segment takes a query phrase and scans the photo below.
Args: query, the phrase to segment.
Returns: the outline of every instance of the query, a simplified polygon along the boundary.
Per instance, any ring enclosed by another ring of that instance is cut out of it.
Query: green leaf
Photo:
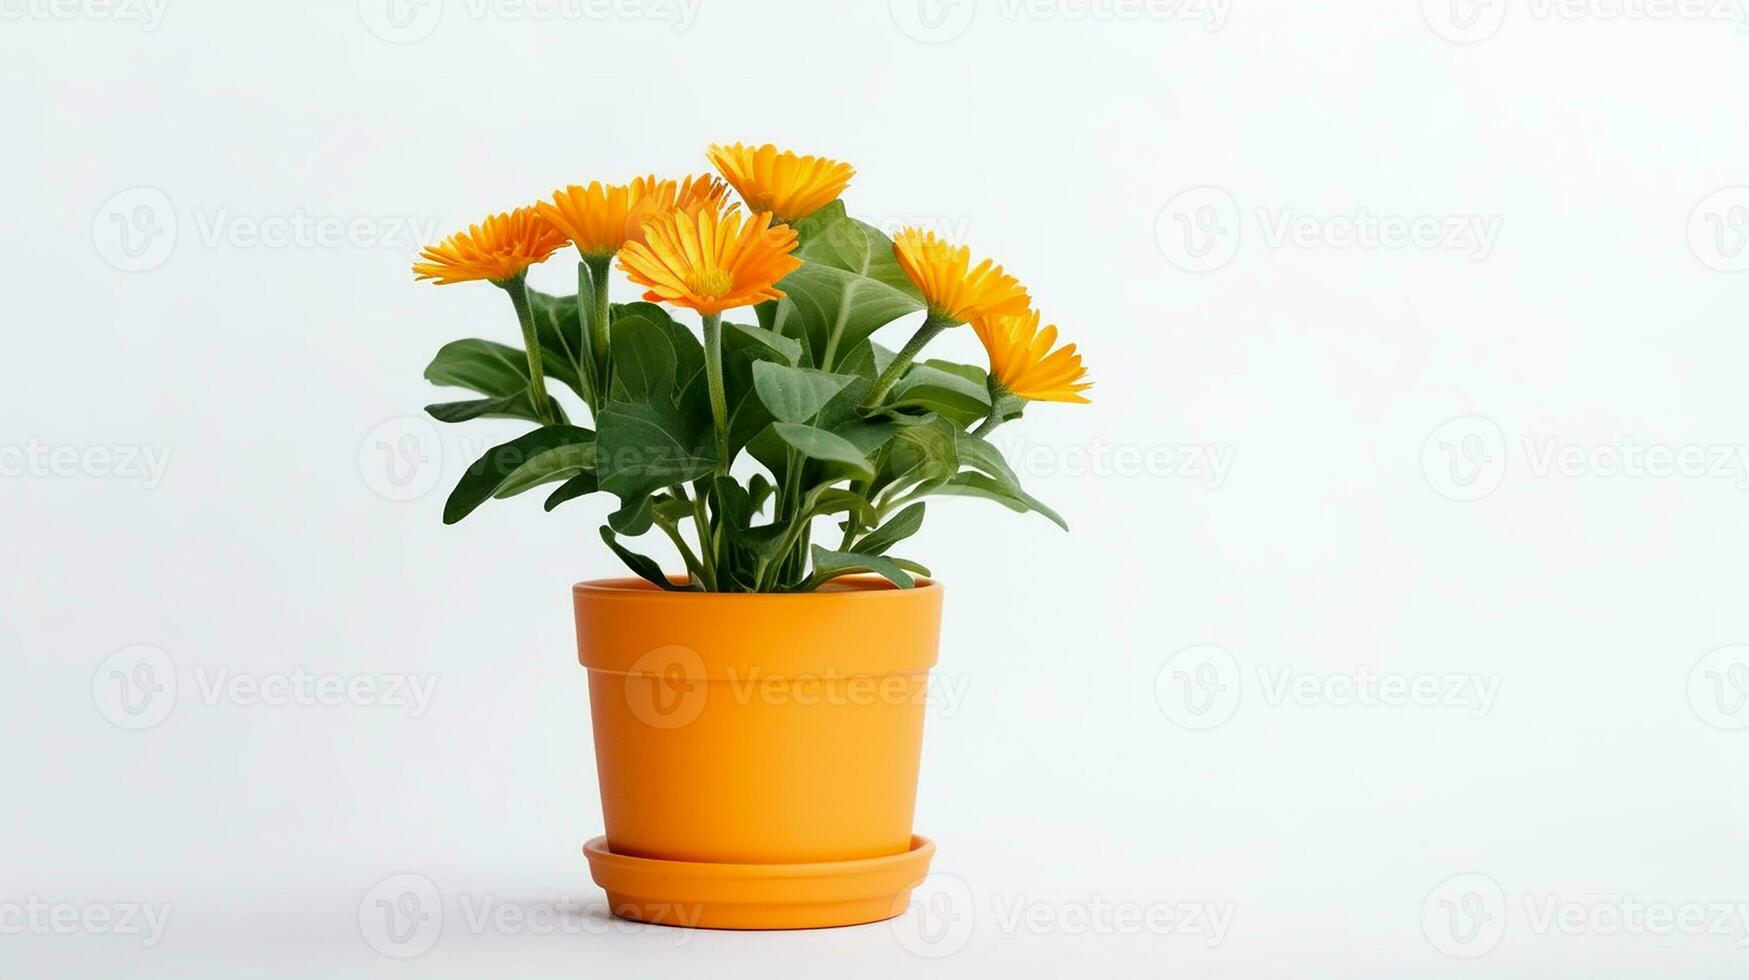
[[[1066,531],[1068,527],[1061,517],[1051,509],[1024,492],[1005,486],[999,481],[979,472],[965,471],[947,480],[925,485],[924,492],[936,495],[952,495],[977,497],[992,500],[1018,512],[1034,511],[1048,518]]]
[[[667,591],[698,591],[697,587],[692,585],[677,585],[670,581],[654,560],[630,550],[618,542],[612,530],[608,527],[602,527],[600,531],[602,539],[613,552],[625,562],[630,569],[646,580]]]
[[[711,473],[715,465],[715,449],[708,408],[700,379],[697,394],[689,394],[677,403],[661,395],[645,402],[613,401],[603,408],[598,417],[597,464],[600,486],[628,503],[674,484],[688,482]],[[624,372],[615,372],[615,385],[620,385]]]
[[[764,503],[775,492],[775,488],[763,474],[756,473],[750,479],[748,489],[750,506],[754,515],[762,512]]]
[[[913,534],[922,526],[925,509],[924,503],[917,503],[905,508],[891,519],[859,540],[854,549],[857,553],[869,555],[882,555],[895,544]]]
[[[896,258],[892,239],[876,227],[849,217],[840,201],[819,210],[797,224],[798,244],[796,254],[807,262],[836,268],[872,279],[920,302],[920,293]]]
[[[886,449],[878,476],[871,486],[871,494],[900,489],[927,481],[944,480],[960,470],[960,459],[956,443],[962,431],[950,421],[937,416],[933,416],[919,423],[900,425]]]
[[[599,491],[595,472],[584,472],[576,475],[559,486],[545,501],[544,509],[550,512],[562,503]]]
[[[983,389],[988,390],[989,380],[988,372],[975,366],[939,359],[929,359],[921,362],[920,366],[926,367],[952,374]]]
[[[587,429],[568,425],[553,425],[534,430],[489,450],[471,465],[445,502],[444,523],[455,524],[492,496],[523,467],[533,464],[540,467],[539,458],[553,449],[594,441],[596,435]]]
[[[723,333],[724,380],[729,426],[728,441],[731,454],[736,453],[774,420],[755,393],[754,367],[766,362],[791,368],[802,355],[799,342],[756,326],[725,323]]]
[[[593,474],[596,448],[594,441],[559,446],[536,455],[505,478],[493,495],[496,498],[507,498],[544,484],[565,481],[587,472]]]
[[[911,576],[897,562],[880,556],[849,552],[836,552],[816,545],[811,548],[813,573],[802,587],[802,591],[810,591],[829,580],[843,575],[861,572],[872,572],[885,578],[901,588],[908,589],[913,588],[915,583]]]
[[[770,429],[782,442],[810,459],[847,466],[859,476],[866,478],[874,475],[866,457],[854,444],[830,431],[799,423],[775,422]]]
[[[895,557],[889,559],[895,564],[917,576],[932,577],[932,573],[929,568],[915,561]]]
[[[613,306],[610,344],[613,364],[612,399],[616,401],[641,401],[684,389],[703,369],[703,349],[697,338],[671,318],[662,308],[649,303],[633,303]]]
[[[987,387],[981,380],[973,381],[952,372],[928,365],[914,365],[895,388],[888,401],[889,408],[915,408],[941,415],[962,428],[981,421],[990,411],[991,403]]]
[[[435,385],[464,388],[488,396],[483,399],[440,403],[427,406],[425,410],[440,422],[458,422],[479,417],[514,418],[544,422],[533,404],[526,356],[521,349],[486,340],[472,338],[452,342],[441,348],[425,370],[424,377]]]
[[[638,536],[648,531],[653,524],[654,512],[654,497],[646,495],[622,501],[623,506],[608,516],[608,524],[611,529],[628,536]]]
[[[803,239],[794,254],[805,262],[777,284],[787,298],[761,305],[756,309],[763,327],[802,341],[810,365],[830,372],[881,326],[924,308],[920,297],[894,256],[892,241],[874,227],[848,218],[840,207],[828,207],[798,224],[798,236]]]
[[[820,492],[811,511],[813,516],[823,516],[841,512],[846,513],[852,519],[863,525],[872,524],[878,519],[871,504],[862,495],[849,490],[838,488],[830,488]]]
[[[854,376],[830,374],[816,369],[791,367],[770,362],[752,364],[752,378],[758,397],[775,421],[787,423],[811,423],[832,399],[858,378]]]
[[[760,359],[774,361],[794,366],[800,361],[803,351],[801,343],[795,339],[772,331],[759,326],[726,322],[723,326],[725,354],[740,349],[756,349],[763,355]]]
[[[1069,527],[1060,515],[1024,490],[1017,476],[998,449],[982,438],[966,432],[956,432],[956,449],[963,464],[969,466],[994,480],[1007,495],[1023,503],[1030,509],[1047,517],[1066,531]]]

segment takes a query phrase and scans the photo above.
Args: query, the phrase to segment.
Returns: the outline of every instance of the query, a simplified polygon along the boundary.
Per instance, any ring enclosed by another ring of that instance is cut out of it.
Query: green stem
[[[703,316],[703,329],[707,382],[716,438],[717,458],[716,474],[725,475],[729,472],[730,464],[728,441],[727,414],[723,372],[721,314],[708,314]]]
[[[705,502],[710,496],[710,482],[705,479],[693,479],[693,491],[699,494],[693,501],[693,522],[698,532],[698,551],[705,561],[705,568],[710,576],[710,591],[717,591],[717,573],[722,561],[722,528],[712,526]],[[680,492],[680,499],[687,500],[686,487],[677,485],[674,492]]]
[[[937,318],[931,314],[924,322],[875,382],[862,406],[865,411],[874,409],[898,381],[925,346],[945,329],[955,325],[953,321]]]
[[[550,394],[546,386],[540,345],[531,310],[524,276],[519,275],[514,278],[497,283],[508,293],[515,309],[523,336],[530,378],[531,397],[537,413],[545,424],[554,424],[556,420]]]
[[[688,570],[701,586],[708,587],[703,569],[699,561],[675,525],[664,521],[656,521],[657,524],[671,540],[680,554]]]
[[[609,293],[609,276],[611,269],[611,256],[584,257],[590,273],[594,308],[589,319],[590,347],[594,362],[595,377],[594,386],[599,398],[605,402],[611,381],[610,372],[610,327],[611,307]]]
[[[688,561],[689,568],[697,575],[707,591],[716,591],[715,557],[710,544],[709,530],[707,526],[702,497],[695,501],[690,498],[683,485],[677,484],[670,487],[670,492],[676,500],[691,504],[700,547],[697,562],[693,560],[690,552],[686,550],[677,528],[672,532]]]
[[[813,517],[812,510],[816,503],[819,489],[803,494],[797,514],[791,521],[774,553],[777,557],[777,569],[780,574],[789,566],[789,550],[796,546],[803,530]],[[759,591],[765,591],[765,565],[762,564],[757,574]]]
[[[972,436],[982,438],[991,432],[1001,424],[1002,420],[996,417],[994,405],[991,412],[983,421],[972,433]]]

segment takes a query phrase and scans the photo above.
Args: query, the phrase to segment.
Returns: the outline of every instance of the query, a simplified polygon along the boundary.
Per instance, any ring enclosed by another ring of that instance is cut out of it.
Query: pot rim
[[[573,584],[573,595],[580,596],[648,599],[659,601],[738,603],[799,602],[820,601],[827,598],[856,601],[880,601],[884,598],[890,600],[944,591],[941,582],[930,578],[917,577],[915,589],[903,589],[876,575],[852,575],[836,579],[814,592],[786,593],[671,592],[659,589],[651,583],[639,577],[621,577],[585,580]],[[670,577],[677,585],[686,579]]]

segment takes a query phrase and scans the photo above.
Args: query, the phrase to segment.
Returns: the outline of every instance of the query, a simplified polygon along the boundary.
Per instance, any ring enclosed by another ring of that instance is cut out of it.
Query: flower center
[[[686,285],[689,291],[700,297],[711,299],[718,299],[728,293],[733,285],[733,279],[726,271],[713,267],[693,271],[686,279]]]

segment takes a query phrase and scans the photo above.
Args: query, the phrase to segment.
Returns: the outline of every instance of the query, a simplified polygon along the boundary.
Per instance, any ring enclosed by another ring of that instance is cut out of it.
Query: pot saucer
[[[608,849],[605,836],[591,839],[583,847],[595,883],[607,891],[611,911],[620,917],[653,924],[721,929],[795,929],[843,926],[880,921],[905,912],[912,889],[924,880],[936,846],[928,838],[913,835],[909,851],[900,854],[848,861],[790,864],[737,864],[672,861],[615,854]]]

